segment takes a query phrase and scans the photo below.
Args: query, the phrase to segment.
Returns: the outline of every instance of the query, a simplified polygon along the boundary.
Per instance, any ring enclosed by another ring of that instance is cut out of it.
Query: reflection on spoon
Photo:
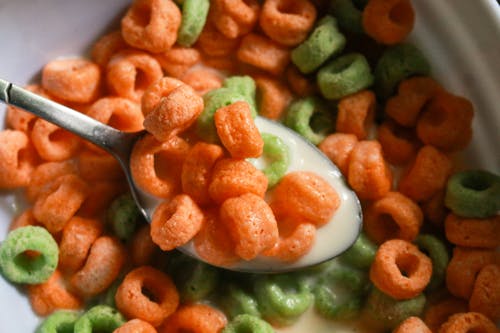
[[[295,262],[287,263],[269,257],[258,257],[250,261],[242,260],[235,264],[225,268],[241,271],[252,272],[280,272],[294,270],[317,264],[337,256],[352,245],[360,232],[362,219],[360,203],[353,191],[349,189],[338,168],[315,147],[293,131],[276,122],[258,116],[255,123],[261,132],[271,133],[281,138],[290,149],[290,166],[288,171],[310,171],[322,176],[338,193],[340,200],[340,205],[330,222],[318,229],[315,242],[310,252]],[[162,201],[145,193],[135,186],[129,165],[129,159],[134,143],[146,132],[127,133],[116,130],[76,111],[25,90],[4,80],[0,79],[0,99],[6,103],[22,108],[79,136],[103,148],[113,155],[119,162],[125,173],[132,194],[140,210],[149,222],[154,210]],[[190,242],[178,249],[201,260]]]

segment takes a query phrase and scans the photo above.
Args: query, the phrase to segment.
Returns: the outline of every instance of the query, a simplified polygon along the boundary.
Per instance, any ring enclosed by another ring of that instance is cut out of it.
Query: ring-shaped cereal
[[[318,147],[339,169],[343,175],[347,175],[348,169],[349,158],[350,154],[354,148],[358,141],[356,136],[353,134],[337,133],[333,133],[328,136],[323,140],[319,143]]]
[[[55,333],[60,332],[65,329],[70,329],[68,330],[73,331],[74,325],[78,319],[80,315],[78,311],[59,310],[46,317],[37,329],[37,333]]]
[[[385,120],[377,129],[377,139],[382,146],[385,158],[392,164],[397,165],[404,165],[410,162],[416,155],[420,144],[413,130],[413,129],[402,127],[395,122],[390,120]]]
[[[358,53],[348,53],[332,60],[325,65],[321,67],[317,74],[317,83],[322,95],[327,99],[331,99],[335,100],[362,90],[372,85],[374,80],[369,64],[363,55]]]
[[[236,38],[242,35],[248,34],[253,29],[259,18],[260,5],[257,0],[215,0],[211,2],[214,14],[217,18],[214,22],[215,25],[220,32],[229,38]]]
[[[186,74],[181,77],[182,81],[190,86],[201,96],[212,90],[220,88],[222,85],[222,76],[215,70],[207,68],[197,68],[187,72]]]
[[[375,94],[369,90],[364,90],[357,93],[344,97],[339,101],[337,118],[335,127],[337,132],[355,134],[359,141],[367,138],[370,130],[374,123],[376,101]]]
[[[18,130],[29,134],[37,118],[35,115],[20,108],[9,105],[6,109],[5,123],[6,127],[14,130]],[[24,86],[24,89],[48,99],[53,99],[53,97],[49,96],[47,92],[43,89],[41,85],[34,84],[30,85]]]
[[[55,240],[47,230],[41,227],[33,226],[26,226],[14,230],[8,233],[7,237],[2,243],[0,247],[0,270],[5,278],[12,282],[18,283],[35,284],[45,282],[55,272],[58,261],[58,255],[59,251]],[[26,251],[34,251],[40,254],[35,256],[28,255]]]
[[[215,308],[204,304],[188,304],[181,307],[172,315],[168,318],[159,330],[159,333],[180,333],[184,332],[201,333],[218,333],[225,327],[227,320],[224,314]]]
[[[482,268],[477,276],[469,301],[469,310],[481,313],[487,316],[494,322],[498,322],[500,319],[500,309],[498,306],[500,303],[500,286],[497,281],[500,281],[500,265],[491,264]]]
[[[250,107],[252,117],[253,119],[257,115],[256,96],[256,84],[252,76],[246,75],[235,75],[225,78],[222,84],[222,87],[227,88],[243,96]]]
[[[385,196],[371,203],[364,211],[363,221],[364,223],[363,227],[368,236],[375,242],[379,244],[394,238],[405,240],[410,242],[414,240],[417,236],[423,223],[423,214],[419,206],[409,198],[398,192],[388,192]]]
[[[449,258],[448,251],[444,242],[444,241],[433,235],[429,234],[419,234],[416,239],[415,242],[419,248],[425,251],[428,255],[432,261],[432,275],[429,283],[427,287],[426,286],[426,291],[434,291],[441,287],[444,281],[446,273],[446,269],[449,262]]]
[[[152,325],[145,321],[138,319],[133,319],[128,321],[112,332],[115,333],[157,333],[157,330]]]
[[[141,98],[141,106],[143,114],[146,116],[153,110],[158,106],[162,99],[166,97],[173,91],[177,88],[183,85],[183,82],[177,79],[170,77],[166,76],[148,86]]]
[[[256,99],[258,111],[259,114],[264,117],[275,120],[280,119],[289,103],[292,99],[292,95],[288,88],[281,82],[269,76],[259,76],[255,78],[257,90]]]
[[[211,11],[208,16],[207,21],[200,35],[199,36],[195,45],[206,55],[216,57],[223,57],[225,58],[236,50],[240,41],[240,38],[229,38],[216,29],[213,19],[213,11]]]
[[[468,218],[463,218],[452,213],[450,213],[446,218],[444,223],[446,238],[452,243],[456,245],[465,247],[488,248],[494,249],[500,247],[500,240],[498,236],[500,233],[500,215],[496,215],[489,218],[480,219]]]
[[[259,20],[260,25],[265,34],[275,41],[287,46],[294,46],[300,44],[307,36],[309,32],[313,27],[317,14],[315,6],[309,0],[266,0],[262,6],[261,13]]]
[[[245,332],[266,333],[271,333],[275,332],[274,328],[270,324],[263,320],[258,316],[249,314],[240,314],[231,320],[225,327],[221,333],[241,333]]]
[[[379,248],[370,269],[370,278],[376,287],[388,295],[398,300],[410,299],[420,294],[425,288],[430,280],[432,272],[432,261],[426,256],[414,245],[405,240],[393,239],[385,242]]]
[[[464,313],[468,311],[468,306],[467,301],[462,299],[450,296],[431,304],[427,306],[423,316],[424,321],[429,328],[430,328],[432,332],[438,332],[440,326],[445,323],[450,316],[457,313]]]
[[[137,318],[147,322],[156,327],[160,325],[167,317],[174,313],[179,303],[179,295],[173,282],[169,276],[162,272],[150,266],[142,266],[129,272],[121,283],[116,292],[115,298],[117,308],[128,318]],[[146,296],[144,293],[146,289],[150,296]]]
[[[359,1],[354,0],[336,0],[331,3],[331,10],[337,20],[340,27],[347,32],[359,35],[364,33],[364,29],[362,23],[362,10],[366,4],[367,1],[363,0],[361,4]]]
[[[489,319],[488,317],[483,314],[476,312],[468,312],[464,313],[458,313],[451,316],[448,319],[439,329],[439,333],[463,333],[472,332],[497,333],[499,332],[499,330],[494,322]]]
[[[125,318],[115,309],[109,306],[103,305],[97,305],[92,307],[84,313],[82,315],[75,323],[74,328],[74,333],[81,333],[104,332],[112,332],[123,324],[125,323]]]
[[[106,69],[106,81],[111,93],[115,94],[121,97],[127,98],[135,102],[139,102],[146,89],[152,84],[163,77],[163,73],[160,65],[156,59],[147,53],[133,50],[134,51],[122,51],[114,55],[110,60]]]
[[[163,142],[159,142],[152,136],[147,134],[138,141],[133,148],[130,160],[130,165],[131,171],[135,184],[140,188],[148,193],[161,198],[168,198],[174,195],[180,187],[180,176],[183,161],[189,149],[189,143],[178,137],[172,137],[169,141]]]
[[[92,60],[103,69],[105,69],[109,61],[114,54],[120,51],[129,47],[123,38],[120,30],[116,30],[102,36],[93,44],[90,55]]]
[[[0,189],[9,189],[29,185],[33,171],[34,172],[36,164],[36,154],[27,135],[23,132],[15,130],[4,130],[0,132]]]
[[[182,46],[188,47],[195,43],[201,33],[206,22],[210,6],[210,0],[184,0],[182,3],[182,17],[180,26],[177,35],[177,43]]]
[[[33,126],[31,133],[31,140],[37,152],[44,160],[51,161],[62,161],[73,157],[78,151],[81,145],[81,139],[74,134],[59,127],[58,126],[43,119],[37,119]]]
[[[167,251],[171,250],[188,242],[195,236],[202,226],[204,216],[201,210],[191,198],[185,194],[179,194],[172,199],[161,204],[155,209],[151,223],[151,235],[153,242],[157,244],[162,250]]]
[[[368,269],[371,265],[375,256],[377,249],[377,245],[375,244],[368,238],[363,231],[358,237],[353,245],[339,257],[340,260],[351,266],[361,269]]]
[[[409,317],[402,322],[393,332],[394,333],[416,333],[414,332],[423,333],[432,333],[432,332],[427,326],[419,317],[413,316]]]
[[[165,74],[173,78],[179,78],[183,76],[187,71],[201,60],[201,55],[199,50],[195,48],[186,47],[182,47],[175,45],[167,51],[155,55],[155,58],[159,63],[162,68],[165,72]],[[186,5],[187,1],[184,2]]]
[[[268,188],[275,186],[285,174],[289,167],[290,163],[290,148],[279,137],[269,133],[260,133],[264,142],[263,152],[263,156],[267,163],[266,167],[262,170],[268,179]]]
[[[60,162],[48,162],[39,164],[33,172],[30,183],[26,188],[26,197],[29,202],[34,202],[39,194],[43,192],[47,184],[60,176],[67,174],[77,174],[78,170],[77,165],[72,161],[64,161]]]
[[[139,105],[127,99],[119,97],[105,97],[98,100],[91,105],[86,114],[91,117],[103,123],[122,131],[129,132],[136,132],[142,130],[144,118]]]
[[[152,53],[159,53],[168,50],[175,42],[177,38],[177,31],[181,23],[181,12],[175,3],[171,0],[135,0],[121,21],[121,29],[124,40],[130,45],[139,49],[147,50]]]

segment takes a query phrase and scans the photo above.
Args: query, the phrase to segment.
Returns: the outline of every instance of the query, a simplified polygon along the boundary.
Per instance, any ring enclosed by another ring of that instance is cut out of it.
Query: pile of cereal
[[[131,170],[140,189],[165,201],[155,211],[151,225],[144,222],[129,193],[120,165],[105,151],[44,120],[11,106],[7,109],[6,129],[0,132],[0,189],[23,189],[29,207],[12,221],[9,234],[0,246],[0,271],[4,278],[20,286],[29,299],[34,312],[44,318],[37,332],[255,332],[269,332],[294,323],[312,306],[317,314],[334,322],[363,323],[365,331],[422,332],[500,332],[495,324],[500,320],[500,176],[481,170],[463,170],[453,163],[453,155],[466,147],[472,136],[473,105],[465,98],[452,94],[431,77],[429,63],[417,47],[404,41],[414,26],[414,13],[410,0],[135,0],[122,19],[120,29],[101,37],[92,47],[91,59],[55,59],[44,66],[41,83],[27,88],[122,131],[148,130],[132,151]],[[328,221],[339,205],[338,194],[318,175],[307,172],[288,172],[289,154],[285,143],[271,133],[260,133],[253,120],[257,114],[283,123],[320,148],[339,168],[363,204],[363,232],[351,249],[331,261],[297,272],[273,275],[236,273],[200,262],[174,250],[191,240],[201,258],[219,267],[265,255],[293,263],[313,247],[316,230]],[[262,155],[270,162],[261,170],[249,161]]]

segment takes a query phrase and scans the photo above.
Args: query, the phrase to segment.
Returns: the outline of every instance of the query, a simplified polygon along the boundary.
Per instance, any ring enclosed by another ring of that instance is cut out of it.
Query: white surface
[[[500,9],[494,0],[412,0],[417,12],[417,24],[412,38],[431,61],[434,74],[444,86],[454,93],[464,95],[471,99],[476,108],[474,123],[474,139],[464,155],[467,164],[500,172],[500,155],[498,147],[500,143],[500,65]],[[82,54],[88,50],[88,46],[112,24],[122,14],[128,0],[0,0],[0,77],[24,85],[36,76],[44,63],[56,56]],[[0,333],[15,332],[33,332],[38,320],[32,313],[27,301],[10,285],[0,278]],[[0,239],[3,239],[15,207],[12,195],[0,192]],[[303,332],[307,330],[298,326],[286,332]],[[3,107],[0,106],[0,125],[3,125]],[[329,332],[327,325],[316,332]],[[304,318],[303,322],[311,323]]]

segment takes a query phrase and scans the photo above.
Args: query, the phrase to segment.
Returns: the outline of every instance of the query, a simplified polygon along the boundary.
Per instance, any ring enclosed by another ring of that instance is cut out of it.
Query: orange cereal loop
[[[181,23],[181,11],[173,1],[169,0],[135,0],[121,21],[121,30],[123,38],[131,46],[154,53],[164,52],[172,47],[177,38],[177,31]]]
[[[194,48],[184,47],[174,45],[173,47],[166,51],[162,53],[155,55],[155,57],[167,75],[175,78],[179,78],[183,76],[189,69],[201,60],[201,56],[198,50]]]
[[[230,54],[225,56],[215,56],[203,55],[202,61],[203,65],[212,69],[223,71],[227,73],[237,73],[240,68],[240,63],[238,62],[235,54]]]
[[[350,154],[347,172],[348,183],[361,199],[370,200],[375,200],[382,197],[390,191],[392,186],[392,173],[383,157],[382,148],[379,142],[375,141],[359,141]]]
[[[439,327],[445,322],[446,322],[451,315],[458,313],[467,312],[468,308],[468,304],[465,300],[457,298],[451,296],[442,300],[437,303],[429,305],[425,311],[424,316],[424,321],[430,329],[434,332],[438,332]]]
[[[87,197],[76,214],[83,217],[94,217],[104,213],[112,203],[113,199],[119,195],[124,193],[129,189],[127,183],[123,180],[113,180],[91,181],[88,182],[89,188],[89,192]]]
[[[349,157],[352,151],[358,142],[357,137],[353,134],[337,133],[333,133],[328,136],[319,144],[318,148],[338,167],[342,174],[347,175],[348,171]]]
[[[456,246],[453,250],[453,254],[446,271],[446,285],[451,294],[457,297],[465,299],[469,299],[472,293],[477,274],[484,267],[491,264],[500,264],[500,254],[494,250],[477,249],[460,247]]]
[[[445,189],[439,191],[435,194],[428,200],[420,204],[422,211],[424,214],[425,219],[429,221],[438,227],[442,228],[444,224],[445,218],[447,217],[449,210],[444,204]]]
[[[264,143],[259,130],[255,124],[251,114],[250,107],[247,102],[240,101],[218,109],[215,113],[214,118],[216,128],[218,136],[224,146],[229,152],[232,157],[241,159],[254,157],[256,158],[262,155]]]
[[[106,152],[97,152],[90,149],[80,151],[77,157],[77,163],[80,174],[83,179],[91,181],[108,180],[119,180],[124,178],[124,173],[118,161],[113,156]]]
[[[157,108],[161,100],[169,95],[173,91],[177,88],[183,85],[183,82],[177,79],[169,77],[164,77],[150,85],[145,91],[142,97],[141,102],[142,113],[146,116],[154,109]]]
[[[276,213],[280,215],[283,214],[296,220],[305,223],[310,223],[319,227],[330,221],[331,218],[340,204],[340,199],[337,193],[329,183],[320,176],[312,172],[302,171],[297,171],[286,174],[275,187],[272,199],[272,206]]]
[[[369,0],[362,13],[362,21],[364,32],[380,43],[389,45],[396,44],[404,40],[406,36],[410,33],[413,28],[415,18],[415,14],[412,6],[410,0]]]
[[[68,174],[77,174],[78,170],[77,165],[71,160],[65,160],[67,161],[55,162],[47,162],[39,165],[35,168],[33,172],[29,183],[26,189],[25,193],[26,197],[30,202],[34,202],[39,194],[43,192],[46,186],[52,181],[60,176]]]
[[[214,57],[222,57],[227,56],[237,49],[238,45],[240,41],[240,38],[229,38],[227,37],[219,31],[217,29],[213,22],[213,9],[209,14],[207,21],[200,35],[199,36],[195,45],[198,48],[206,55]]]
[[[45,226],[48,231],[52,233],[56,233],[62,230],[66,224],[74,215],[78,210],[88,195],[89,190],[87,184],[78,176],[71,174],[67,174],[59,177],[52,181],[46,190],[38,196],[33,207],[33,214],[38,221]]]
[[[309,32],[313,27],[317,15],[315,6],[308,0],[266,0],[262,8],[259,22],[261,27],[265,34],[275,41],[284,45],[291,46],[295,46],[299,44],[307,38]]]
[[[500,247],[500,215],[496,215],[492,217],[482,219],[462,218],[450,212],[445,221],[445,228],[446,238],[452,243],[459,246],[469,247],[486,248],[494,249]]]
[[[102,292],[108,288],[118,276],[124,264],[127,257],[126,250],[117,238],[106,236],[101,236],[91,246],[90,251],[83,267],[70,277],[70,283],[73,289],[77,291],[80,295],[87,297],[94,296]]]
[[[179,303],[179,295],[173,282],[169,276],[162,272],[150,266],[141,266],[128,273],[117,289],[115,296],[116,305],[119,311],[124,314],[127,318],[137,318],[147,322],[153,326],[158,326],[169,316],[174,313]]]
[[[214,70],[206,68],[199,68],[191,70],[181,77],[182,81],[190,86],[195,90],[198,95],[202,96],[209,91],[216,89],[221,87],[223,79],[221,75]]]
[[[417,76],[405,80],[400,83],[398,89],[398,94],[387,101],[385,107],[385,113],[393,119],[399,124],[406,127],[412,127],[416,125],[418,117],[425,104],[435,96],[442,88],[435,80],[430,77]]]
[[[374,125],[375,105],[376,104],[375,95],[372,91],[365,90],[360,92],[344,97],[339,101],[338,108],[338,112],[336,124],[336,130],[337,132],[354,134],[360,140],[366,139],[372,126]]]
[[[7,127],[11,129],[22,131],[28,134],[31,130],[37,117],[35,115],[20,108],[8,105],[6,109],[7,113],[6,114],[5,122]],[[52,99],[43,88],[39,85],[28,85],[23,88],[29,91],[36,94],[49,99]]]
[[[152,261],[154,256],[158,249],[158,247],[153,241],[150,234],[150,224],[145,224],[134,234],[131,241],[130,250],[131,260],[134,266],[141,266],[150,264]]]
[[[389,192],[383,197],[370,204],[364,211],[363,222],[363,227],[370,239],[379,244],[391,239],[397,238],[411,242],[417,237],[423,222],[423,214],[419,206],[409,198],[398,192]]]
[[[168,251],[183,245],[192,239],[201,228],[203,221],[203,213],[193,200],[187,195],[183,194],[179,194],[169,201],[165,201],[156,208],[152,217],[150,234],[153,241],[163,250]]]
[[[50,62],[45,65],[42,71],[42,85],[45,90],[56,97],[68,102],[85,103],[91,102],[97,98],[100,91],[101,71],[98,65],[90,61],[83,59],[58,59]]]
[[[137,51],[123,51],[114,55],[110,60],[106,69],[106,79],[108,87],[111,93],[135,102],[139,102],[145,90],[152,84],[162,78],[163,75],[162,70],[157,60],[152,56],[146,53]]]
[[[288,48],[281,46],[281,45],[265,36],[259,35],[254,33],[250,33],[243,38],[237,51],[237,58],[242,62],[253,66],[274,75],[281,75],[290,61],[290,52]]]
[[[43,119],[37,119],[31,132],[31,137],[34,147],[42,159],[49,161],[61,161],[66,160],[74,156],[80,148],[81,144],[80,138],[73,134]]]
[[[144,128],[150,133],[159,141],[166,141],[170,138],[184,131],[193,124],[203,110],[204,106],[203,100],[189,85],[183,84],[169,93],[168,96],[162,98],[156,107],[147,114],[144,120]]]
[[[468,312],[464,313],[459,313],[451,316],[440,328],[438,333],[466,333],[470,332],[493,333],[499,333],[500,331],[497,327],[496,324],[483,314],[475,312]]]
[[[222,204],[226,199],[239,196],[246,193],[252,193],[263,198],[267,189],[268,181],[264,173],[245,160],[228,158],[219,159],[215,165],[212,172],[212,178],[208,190],[210,197],[218,204]]]
[[[258,20],[260,8],[259,2],[255,0],[214,0],[211,4],[214,14],[217,18],[214,23],[218,30],[228,38],[234,38],[249,33],[254,27]]]
[[[428,257],[418,250],[418,247],[407,241],[398,239],[392,239],[381,244],[377,251],[373,262],[370,269],[370,279],[376,287],[388,295],[398,300],[410,299],[420,294],[425,288],[429,282],[432,274],[432,262]]]
[[[156,329],[152,325],[145,321],[138,319],[133,319],[128,321],[112,332],[115,333],[157,333]]]
[[[292,95],[288,88],[284,84],[273,78],[268,76],[259,76],[255,78],[257,90],[257,102],[259,113],[262,116],[270,119],[277,120],[281,118],[286,108],[292,99]]]
[[[66,224],[62,232],[62,236],[59,245],[59,261],[58,266],[64,273],[73,273],[81,268],[85,262],[90,249],[92,245],[96,240],[104,231],[104,226],[101,220],[83,218],[75,216]]]
[[[409,197],[413,200],[419,202],[427,201],[435,194],[446,186],[446,182],[452,170],[452,163],[448,156],[447,156],[432,146],[426,145],[419,150],[414,160],[410,164],[399,180],[398,188],[400,192]]]
[[[240,196],[228,199],[221,204],[220,213],[220,217],[221,221],[227,228],[235,244],[235,253],[244,260],[252,260],[263,251],[272,247],[279,241],[279,234],[276,220],[272,210],[263,198],[252,193],[247,193]]]
[[[50,277],[48,280],[41,284],[29,285],[27,287],[27,294],[33,310],[38,316],[47,316],[57,310],[65,309],[66,310],[77,310],[83,307],[83,301],[77,296],[68,291],[61,273],[57,269]]]
[[[189,151],[183,164],[181,178],[183,192],[191,197],[198,205],[205,205],[210,203],[211,201],[208,191],[209,184],[212,177],[212,169],[217,161],[224,156],[224,150],[218,145],[201,142],[197,142]]]
[[[197,333],[218,333],[227,325],[227,319],[223,313],[215,308],[204,304],[188,304],[180,307],[174,314],[169,317],[158,331],[160,333],[180,333],[184,332]]]
[[[292,92],[296,95],[300,97],[304,97],[308,96],[312,94],[317,90],[315,83],[311,78],[307,77],[301,73],[295,65],[289,65],[286,70],[286,79],[289,86]]]
[[[181,185],[180,178],[183,162],[189,149],[189,143],[178,137],[172,137],[169,141],[163,142],[158,142],[152,135],[144,135],[135,145],[132,152],[130,160],[130,167],[135,184],[144,191],[152,195],[162,198],[171,198],[179,190]]]
[[[440,92],[434,96],[424,109],[418,120],[416,130],[419,139],[426,144],[435,146],[435,147],[444,151],[456,151],[465,148],[472,139],[472,121],[474,113],[472,103],[467,99],[444,92]]]
[[[409,317],[403,321],[400,325],[393,330],[393,333],[432,333],[432,332],[422,320],[418,317],[411,316],[413,317]]]
[[[395,122],[388,120],[380,125],[377,130],[377,138],[381,145],[384,153],[384,155],[388,162],[395,165],[403,165],[410,162],[416,155],[419,146],[419,142],[413,130],[396,124]]]
[[[125,41],[122,36],[121,31],[117,30],[104,35],[97,40],[93,45],[91,51],[91,57],[94,62],[102,68],[106,68],[107,64],[113,55],[118,52],[129,47]]]
[[[27,186],[29,183],[37,162],[37,157],[35,151],[31,145],[30,141],[26,134],[23,132],[15,130],[2,130],[0,133],[0,189],[10,189]]]
[[[93,103],[86,113],[90,117],[119,130],[126,132],[135,132],[143,129],[144,116],[139,105],[127,99],[119,97],[106,97],[100,99]]]
[[[235,244],[230,235],[226,226],[220,222],[220,221],[217,209],[211,209],[204,212],[204,222],[202,227],[193,240],[195,249],[200,258],[209,263],[218,266],[229,266],[235,263],[239,260],[238,256],[234,252],[235,248]]]
[[[26,209],[19,215],[12,220],[9,226],[8,232],[16,229],[19,228],[27,226],[36,226],[40,224],[38,222],[33,215],[32,209]]]
[[[285,262],[292,262],[296,261],[309,252],[314,244],[316,233],[316,226],[309,223],[298,223],[293,219],[284,217],[283,219],[278,217],[277,220],[279,232],[279,239],[275,246],[263,252],[263,255],[276,258]]]
[[[477,276],[469,302],[469,307],[470,311],[478,312],[483,314],[490,318],[494,322],[498,322],[500,319],[500,283],[499,285],[500,277],[500,264],[484,266]]]

